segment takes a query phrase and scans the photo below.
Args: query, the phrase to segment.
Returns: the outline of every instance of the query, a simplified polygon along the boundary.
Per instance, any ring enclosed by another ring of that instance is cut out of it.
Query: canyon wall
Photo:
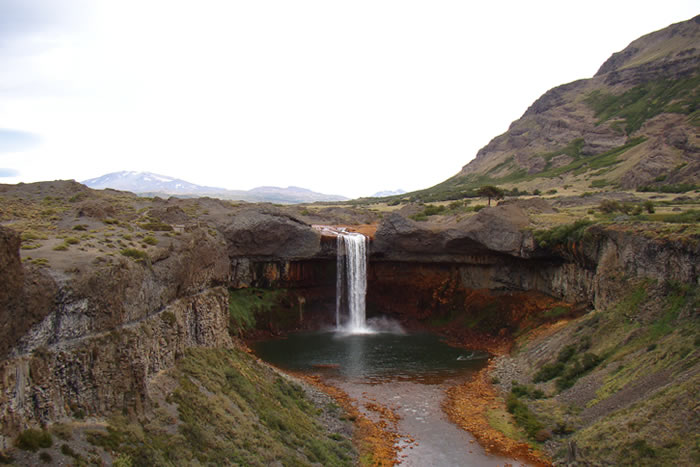
[[[230,269],[223,240],[216,232],[197,229],[182,235],[147,261],[135,261],[124,257],[82,265],[69,275],[53,269],[21,265],[19,258],[19,238],[13,231],[0,227],[0,248],[3,263],[2,274],[7,276],[0,297],[0,340],[3,359],[0,363],[0,423],[3,428],[1,435],[11,435],[28,426],[45,424],[65,416],[104,415],[117,411],[140,414],[148,405],[146,386],[149,377],[172,366],[186,348],[195,346],[228,347],[232,345],[228,330],[228,291],[223,285],[228,282]],[[0,437],[0,449],[10,438]]]
[[[287,214],[269,210],[242,209],[202,227],[193,226],[142,261],[120,257],[78,265],[69,272],[20,263],[18,234],[0,227],[0,284],[0,417],[4,435],[9,436],[28,426],[48,423],[69,415],[104,415],[117,411],[139,414],[149,406],[146,383],[151,376],[170,367],[188,346],[230,347],[227,287],[285,288],[289,291],[287,307],[305,321],[303,327],[317,327],[333,321],[335,304],[336,239]],[[541,248],[534,239],[528,213],[534,206],[530,203],[508,203],[485,209],[468,219],[440,224],[414,222],[398,214],[386,214],[371,241],[367,305],[369,314],[388,314],[397,318],[436,323],[456,321],[476,331],[498,335],[513,333],[517,325],[561,305],[571,310],[601,309],[620,296],[629,279],[639,277],[697,284],[700,249],[697,242],[652,235],[630,225],[590,226],[579,241]]]
[[[367,305],[369,314],[389,314],[401,318],[443,318],[457,310],[465,314],[489,304],[491,312],[505,323],[519,314],[518,308],[530,308],[532,313],[542,312],[561,304],[578,310],[602,309],[618,298],[627,280],[635,278],[697,283],[700,252],[696,243],[651,234],[641,226],[627,225],[589,226],[581,239],[543,248],[535,241],[528,214],[534,209],[551,213],[552,207],[542,200],[504,202],[496,207],[484,209],[466,220],[439,225],[413,221],[395,213],[386,215],[372,237],[369,268]],[[311,237],[308,225],[305,232],[310,240],[303,248],[297,244],[280,257],[274,256],[283,250],[286,234],[279,236],[262,256],[232,255],[232,282],[235,286],[282,287],[313,296],[308,303],[318,302],[332,316],[335,281],[335,238],[318,234]],[[236,253],[249,251],[248,247],[240,245]],[[288,227],[287,221],[280,221],[281,231]],[[304,258],[299,251],[311,252],[311,256]]]

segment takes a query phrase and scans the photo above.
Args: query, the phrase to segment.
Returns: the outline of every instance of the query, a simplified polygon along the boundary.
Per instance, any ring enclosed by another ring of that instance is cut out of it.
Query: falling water
[[[358,233],[340,232],[337,237],[337,270],[336,293],[336,329],[354,334],[372,332],[366,325],[365,316],[365,299],[367,284],[367,238],[363,235]],[[348,311],[345,325],[341,324],[344,318],[344,307]]]

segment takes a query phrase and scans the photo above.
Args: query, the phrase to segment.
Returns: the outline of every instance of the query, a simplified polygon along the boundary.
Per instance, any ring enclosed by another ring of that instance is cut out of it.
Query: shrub
[[[554,364],[546,364],[534,375],[533,380],[534,383],[545,382],[550,380],[561,375],[565,367],[563,363],[559,362]]]
[[[656,451],[653,446],[649,445],[645,439],[638,439],[631,443],[630,447],[636,450],[641,458],[648,459],[655,458],[657,455]]]
[[[681,183],[679,184],[670,184],[658,186],[650,185],[641,186],[637,188],[637,191],[642,192],[649,192],[672,193],[685,193],[696,189],[700,186],[695,184],[689,183]]]
[[[76,457],[76,452],[67,444],[63,444],[61,447],[61,453],[67,456],[72,457]]]
[[[526,404],[519,400],[516,395],[511,393],[507,399],[507,411],[512,414],[517,424],[525,430],[529,437],[534,439],[537,433],[545,427],[541,424],[537,419],[534,413],[528,408]]]
[[[532,399],[540,399],[545,397],[545,393],[539,389],[535,389],[531,386],[527,385],[521,385],[513,380],[511,391],[516,397],[526,397]]]
[[[557,379],[556,384],[557,388],[561,391],[569,388],[574,385],[577,380],[600,363],[602,359],[593,353],[585,353],[581,361],[575,360],[572,365],[567,368],[561,376]]]
[[[600,357],[593,353],[585,353],[582,359],[582,363],[584,371],[589,371],[600,363],[601,359]]]
[[[133,248],[126,248],[121,250],[121,255],[134,259],[138,261],[146,261],[149,257],[145,251]]]
[[[647,212],[651,214],[655,212],[654,203],[650,200],[646,200],[643,204],[644,208]]]
[[[534,437],[536,441],[540,442],[544,442],[548,440],[552,437],[552,435],[551,431],[545,428],[541,429],[536,432]]]
[[[51,426],[51,430],[52,434],[63,440],[68,440],[72,439],[72,428],[67,424],[58,423]]]
[[[552,247],[582,240],[585,230],[594,222],[586,219],[582,219],[571,224],[561,225],[548,230],[538,230],[534,232],[534,237],[540,247]]]
[[[529,396],[529,389],[528,387],[523,385],[519,385],[517,382],[513,382],[512,388],[511,389],[511,393],[515,395],[516,397]]]
[[[41,452],[39,456],[39,459],[44,463],[51,463],[52,461],[53,460],[51,455],[47,452]]]
[[[676,214],[672,214],[664,216],[663,219],[664,222],[675,223],[700,223],[700,210],[689,210],[682,213]]]
[[[149,236],[144,237],[142,241],[147,244],[150,245],[155,245],[159,242],[158,241],[155,237],[149,235]]]
[[[114,467],[130,467],[133,465],[133,461],[131,457],[127,454],[122,453],[114,459],[113,466]]]
[[[161,313],[161,320],[169,326],[172,327],[176,322],[176,317],[174,313],[169,311],[165,311]]]
[[[279,308],[284,294],[284,290],[273,290],[254,288],[246,289],[230,290],[229,297],[229,333],[241,335],[245,331],[255,328],[257,320],[255,315],[269,316],[277,308]]]
[[[79,192],[69,198],[68,202],[74,203],[82,200],[88,197],[88,194],[85,192]]]
[[[569,313],[570,309],[566,307],[562,306],[556,306],[543,313],[542,316],[549,319],[555,319],[565,315]]]
[[[621,206],[619,202],[612,200],[603,200],[599,205],[599,210],[604,213],[609,214],[621,210]]]
[[[50,433],[44,430],[32,429],[27,429],[20,434],[15,441],[15,445],[20,449],[27,451],[35,452],[41,448],[50,448],[53,443],[52,437]]]
[[[441,205],[427,205],[424,210],[423,212],[426,216],[430,216],[439,214],[443,213],[446,209],[446,207]]]
[[[569,344],[559,351],[559,355],[557,357],[557,362],[565,363],[569,361],[573,357],[576,352],[576,346],[572,344]]]
[[[173,227],[169,224],[164,223],[159,221],[153,221],[145,223],[139,224],[139,227],[145,230],[154,231],[172,231]]]
[[[567,368],[564,372],[556,381],[556,386],[559,391],[562,391],[569,388],[573,386],[575,382],[578,378],[584,371],[583,367],[579,361],[575,361],[573,365]]]

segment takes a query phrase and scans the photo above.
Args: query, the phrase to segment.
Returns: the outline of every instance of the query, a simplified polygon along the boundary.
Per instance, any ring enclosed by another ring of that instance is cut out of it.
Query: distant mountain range
[[[398,189],[396,190],[392,190],[380,191],[372,195],[371,197],[383,197],[400,195],[406,193],[406,191],[402,189]]]
[[[92,189],[103,189],[108,188],[132,192],[144,196],[156,196],[197,197],[206,196],[223,199],[253,202],[269,202],[286,204],[307,203],[321,201],[344,201],[349,199],[338,195],[329,195],[315,192],[303,188],[290,186],[286,188],[266,186],[254,188],[250,190],[232,190],[216,187],[201,186],[180,179],[148,172],[126,171],[121,171],[86,180],[81,182]]]

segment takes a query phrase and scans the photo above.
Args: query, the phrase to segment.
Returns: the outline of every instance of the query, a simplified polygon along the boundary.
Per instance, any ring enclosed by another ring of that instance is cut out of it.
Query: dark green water
[[[429,334],[401,334],[385,333],[350,335],[327,332],[295,334],[283,339],[263,341],[253,345],[254,352],[261,358],[283,369],[298,371],[324,370],[345,378],[370,382],[393,380],[439,381],[451,377],[472,373],[485,365],[488,354],[481,352],[455,348],[444,343],[436,336]]]

